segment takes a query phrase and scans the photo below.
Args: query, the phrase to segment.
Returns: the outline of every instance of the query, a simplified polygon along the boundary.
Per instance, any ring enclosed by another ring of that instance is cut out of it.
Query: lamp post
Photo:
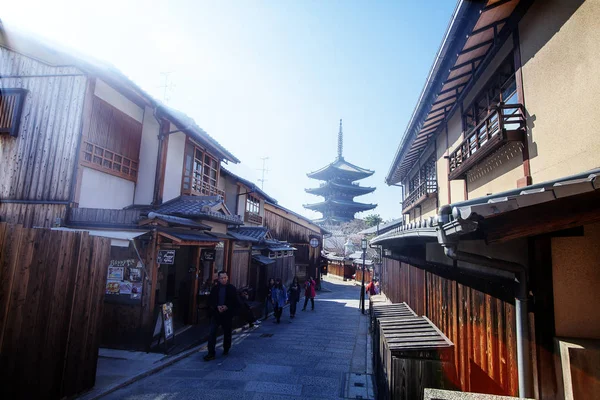
[[[362,314],[366,313],[365,312],[365,261],[367,245],[367,240],[368,239],[365,238],[361,239],[361,246],[363,253],[362,274],[361,296],[360,298],[361,302]]]

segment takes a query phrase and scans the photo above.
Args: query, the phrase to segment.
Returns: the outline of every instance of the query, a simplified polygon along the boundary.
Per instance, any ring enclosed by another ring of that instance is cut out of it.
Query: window
[[[0,134],[7,133],[11,136],[16,137],[18,136],[19,126],[24,101],[26,93],[26,90],[22,89],[0,89]]]
[[[82,147],[82,164],[106,172],[134,181],[136,180],[138,171],[138,162],[122,155],[94,144],[84,139]]]
[[[466,133],[474,128],[487,117],[493,107],[502,102],[506,104],[516,104],[518,100],[517,96],[514,66],[512,52],[498,69],[494,75],[488,82],[485,87],[468,107],[463,110],[463,125]]]
[[[217,189],[219,170],[219,162],[200,147],[196,146],[192,141],[187,140],[184,158],[184,170],[182,184],[182,191],[187,194],[204,195],[220,195],[224,197],[224,191]]]
[[[247,196],[246,203],[246,211],[250,213],[259,214],[260,214],[260,200],[248,194]]]

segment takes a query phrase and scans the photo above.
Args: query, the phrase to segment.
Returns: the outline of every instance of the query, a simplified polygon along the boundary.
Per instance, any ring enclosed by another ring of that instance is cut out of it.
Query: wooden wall
[[[66,204],[34,204],[12,203],[2,203],[0,200],[0,221],[15,224],[19,224],[25,227],[53,227],[57,218],[61,218],[64,223],[66,215]]]
[[[233,251],[233,255],[231,265],[231,274],[229,281],[238,289],[245,286],[249,284],[248,279],[251,251],[247,249],[242,250],[238,249]]]
[[[275,239],[288,242],[298,250],[294,252],[298,264],[307,265],[307,274],[312,276],[318,279],[318,269],[321,256],[322,240],[322,236],[319,231],[314,231],[302,225],[280,215],[265,208],[265,212],[264,225],[269,229],[271,234]],[[310,247],[309,243],[311,236],[318,237],[321,244],[316,248]]]
[[[84,139],[88,140],[94,144],[115,152],[134,160],[138,161],[142,134],[142,124],[98,97],[93,96],[93,100],[91,114],[91,119],[88,132],[84,132]]]
[[[383,293],[393,302],[405,302],[419,315],[426,315],[455,345],[456,384],[464,391],[516,396],[518,392],[518,386],[516,352],[516,331],[514,306],[476,290],[404,263],[384,258],[382,267],[380,287]]]
[[[26,399],[37,398],[56,399],[71,396],[93,387],[95,380],[107,269],[109,261],[110,239],[90,236],[86,233],[24,228],[18,225],[0,223],[0,371],[0,390],[3,398]]]
[[[0,134],[0,199],[39,200],[69,201],[82,121],[82,112],[88,78],[74,67],[54,67],[25,56],[0,47],[0,74],[3,88],[20,88],[28,90],[23,107],[18,138]]]

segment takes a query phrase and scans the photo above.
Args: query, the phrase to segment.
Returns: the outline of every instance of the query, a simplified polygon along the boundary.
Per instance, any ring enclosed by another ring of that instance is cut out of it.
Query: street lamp
[[[360,298],[361,300],[362,314],[366,313],[365,312],[365,261],[367,245],[367,240],[368,239],[365,238],[361,239],[361,246],[363,253],[362,274],[361,296]]]

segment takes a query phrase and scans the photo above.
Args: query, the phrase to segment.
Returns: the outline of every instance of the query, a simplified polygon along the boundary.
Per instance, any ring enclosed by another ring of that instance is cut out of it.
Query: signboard
[[[175,254],[175,250],[159,250],[157,259],[157,263],[160,264],[164,264],[173,265],[174,263]]]
[[[166,303],[162,305],[161,309],[164,328],[165,335],[164,335],[167,340],[171,338],[174,334],[173,323],[173,318],[172,320],[173,313],[172,309],[173,307],[172,303]]]
[[[154,346],[153,342],[158,336],[158,341],[155,346],[160,346],[161,338],[163,342],[165,355],[175,343],[175,334],[173,324],[173,303],[166,303],[158,306],[155,325],[153,332],[150,347]],[[173,339],[170,347],[167,340]]]
[[[204,261],[214,261],[216,256],[216,250],[212,249],[203,249],[201,255],[201,259]]]
[[[317,248],[319,245],[319,240],[316,238],[311,238],[309,243],[312,248]]]
[[[105,301],[109,303],[137,305],[141,303],[142,292],[143,288],[142,281],[142,267],[141,262],[133,258],[129,259],[115,259],[111,260],[108,268],[105,291]]]

